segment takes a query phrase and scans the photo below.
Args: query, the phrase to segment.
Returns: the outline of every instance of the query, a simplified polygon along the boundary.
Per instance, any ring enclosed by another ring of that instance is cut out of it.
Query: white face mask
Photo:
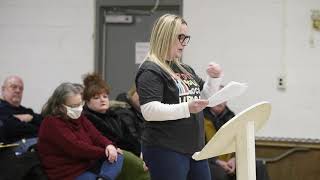
[[[72,107],[74,108],[64,105],[65,108],[66,106],[68,118],[69,117],[72,119],[78,119],[81,115],[83,108],[83,106],[81,105],[77,107]]]

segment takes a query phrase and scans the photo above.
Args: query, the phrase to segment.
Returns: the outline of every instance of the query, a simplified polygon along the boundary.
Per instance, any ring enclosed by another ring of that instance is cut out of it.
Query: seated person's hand
[[[227,162],[222,160],[216,160],[216,164],[217,164],[222,168],[223,168],[226,173],[227,171],[228,175],[231,170],[230,167],[229,167]]]
[[[32,121],[33,117],[32,115],[28,114],[16,114],[18,115],[13,115],[14,117],[18,119],[22,122],[28,122]]]
[[[117,160],[118,153],[116,148],[115,147],[115,146],[110,144],[110,145],[107,146],[105,150],[106,157],[107,157],[109,162],[112,163],[116,162]]]
[[[236,161],[234,157],[230,159],[227,163],[227,164],[230,169],[231,170],[227,173],[231,174],[234,174],[235,173],[236,165]]]
[[[145,172],[148,171],[148,167],[147,167],[145,162],[143,160],[143,168]]]
[[[194,101],[189,102],[188,106],[189,108],[189,112],[192,113],[197,113],[201,111],[207,106],[209,102],[208,100],[198,99],[196,100],[192,100]]]

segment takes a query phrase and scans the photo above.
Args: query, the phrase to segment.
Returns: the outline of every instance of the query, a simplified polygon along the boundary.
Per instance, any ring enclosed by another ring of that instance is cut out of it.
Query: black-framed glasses
[[[185,44],[187,45],[189,43],[191,36],[183,34],[179,34],[178,37],[179,41],[182,45]]]

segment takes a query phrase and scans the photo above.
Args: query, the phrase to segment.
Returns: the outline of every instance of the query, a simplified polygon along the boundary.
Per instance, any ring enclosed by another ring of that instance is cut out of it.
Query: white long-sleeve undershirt
[[[165,104],[158,101],[151,101],[141,106],[141,111],[143,116],[146,121],[158,121],[175,120],[183,118],[187,118],[190,117],[189,107],[188,106],[188,102],[186,102],[178,104]],[[212,78],[208,77],[205,83],[201,92],[200,91],[201,99],[207,99],[216,92],[218,91],[220,85],[221,79],[222,78]]]
[[[200,93],[201,99],[208,99],[210,97],[219,90],[222,78],[221,77],[219,78],[212,78],[208,76],[206,81],[201,92]]]
[[[145,120],[150,121],[158,121],[171,120],[175,120],[183,118],[187,118],[190,117],[189,107],[187,102],[182,103],[178,104],[165,104],[158,101],[152,101],[141,106],[141,111],[143,116]]]

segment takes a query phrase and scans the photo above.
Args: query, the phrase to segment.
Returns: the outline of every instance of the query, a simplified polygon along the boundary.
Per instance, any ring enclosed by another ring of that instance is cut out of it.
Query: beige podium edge
[[[255,133],[265,124],[269,117],[271,112],[271,104],[265,101],[253,105],[238,114],[230,120],[219,129],[215,135],[206,145],[200,152],[197,152],[191,157],[196,160],[201,160],[206,159],[228,153],[236,152],[236,166],[237,180],[256,180],[255,157]]]

